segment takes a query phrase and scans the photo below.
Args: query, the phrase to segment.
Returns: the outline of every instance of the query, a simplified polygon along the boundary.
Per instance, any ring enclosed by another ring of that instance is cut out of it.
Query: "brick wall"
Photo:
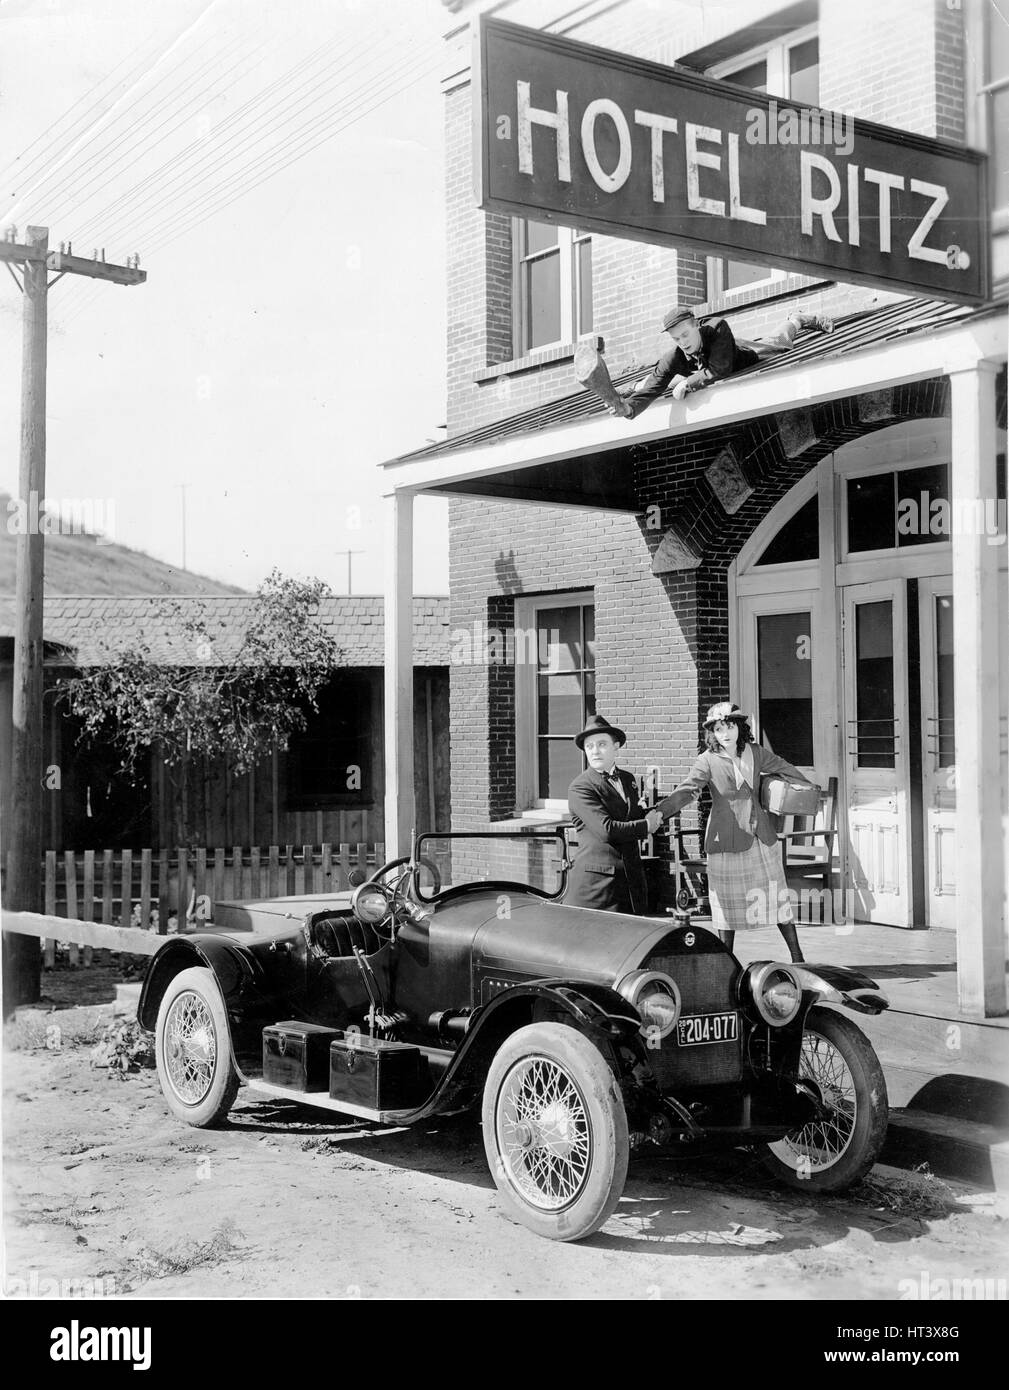
[[[825,107],[925,135],[962,139],[964,130],[963,87],[963,12],[949,9],[942,0],[820,0],[820,102]]]

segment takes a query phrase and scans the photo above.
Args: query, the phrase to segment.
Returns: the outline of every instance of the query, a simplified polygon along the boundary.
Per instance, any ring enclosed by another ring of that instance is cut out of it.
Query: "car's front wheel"
[[[156,1024],[156,1065],[163,1093],[173,1113],[188,1124],[198,1127],[212,1127],[230,1111],[236,1097],[239,1083],[232,1059],[228,1025],[224,1002],[212,971],[202,966],[182,971],[172,979],[161,1001]]]
[[[888,1121],[888,1100],[884,1076],[874,1050],[862,1031],[846,1017],[824,1008],[812,1008],[805,1022],[798,1078],[821,1107],[821,1116],[780,1140],[769,1144],[764,1166],[792,1187],[831,1193],[852,1185],[872,1167],[884,1142]]]
[[[509,1037],[494,1057],[484,1089],[482,1115],[484,1143],[489,1164],[507,1214],[537,1233],[554,1240],[573,1241],[589,1236],[605,1222],[619,1201],[626,1178],[629,1150],[628,1128],[624,1103],[612,1069],[597,1047],[576,1029],[559,1023],[527,1025]]]

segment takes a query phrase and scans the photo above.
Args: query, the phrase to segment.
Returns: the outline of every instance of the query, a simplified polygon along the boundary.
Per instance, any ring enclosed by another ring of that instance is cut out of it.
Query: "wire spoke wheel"
[[[159,1005],[155,1038],[157,1068],[163,1094],[172,1112],[185,1123],[198,1127],[208,1127],[219,1123],[231,1108],[237,1095],[239,1082],[232,1055],[228,1018],[218,983],[211,969],[200,966],[182,970],[169,981]]]
[[[207,1005],[199,995],[188,991],[176,997],[170,1008],[166,1026],[166,1061],[169,1080],[180,1100],[189,1105],[199,1104],[206,1096],[212,1083],[217,1060],[217,1043],[214,1023]]]
[[[848,1148],[854,1135],[857,1104],[855,1081],[839,1049],[827,1039],[815,1033],[806,1032],[803,1037],[799,1073],[800,1082],[805,1083],[816,1099],[830,1110],[829,1118],[815,1120],[770,1148],[781,1156],[783,1148],[797,1164],[803,1161],[812,1169],[833,1166]]]
[[[572,1079],[554,1060],[540,1055],[524,1059],[511,1069],[503,1083],[497,1121],[499,1150],[512,1178],[526,1200],[545,1210],[558,1211],[571,1203],[584,1185],[589,1170],[592,1146],[585,1100]]]
[[[766,1166],[789,1185],[822,1191],[837,1191],[857,1181],[873,1165],[884,1141],[888,1120],[888,1105],[885,1081],[877,1057],[866,1037],[848,1018],[819,1006],[810,1010],[804,1029],[797,1075],[799,1085],[815,1102],[819,1113],[802,1127],[767,1145]]]
[[[547,1238],[566,1241],[580,1240],[598,1229],[614,1210],[623,1189],[630,1149],[624,1101],[610,1063],[592,1040],[567,1023],[538,1023],[522,1027],[505,1039],[491,1062],[484,1089],[482,1120],[485,1149],[503,1208],[513,1219]]]

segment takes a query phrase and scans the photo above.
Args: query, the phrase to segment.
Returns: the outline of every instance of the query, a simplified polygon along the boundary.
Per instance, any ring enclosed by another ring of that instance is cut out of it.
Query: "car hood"
[[[639,918],[561,904],[518,898],[502,903],[494,917],[484,922],[473,940],[473,966],[480,971],[508,970],[537,978],[562,977],[611,984],[642,965],[661,947],[661,954],[678,953],[685,933],[667,920]],[[692,929],[690,947],[705,934],[699,929]]]

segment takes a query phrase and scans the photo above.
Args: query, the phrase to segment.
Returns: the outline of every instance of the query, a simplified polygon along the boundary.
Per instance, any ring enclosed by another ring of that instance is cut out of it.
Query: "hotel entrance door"
[[[901,926],[911,926],[911,842],[909,818],[909,756],[907,680],[907,619],[904,581],[890,580],[845,588],[842,601],[843,727],[847,793],[850,884],[854,895],[854,914],[857,920]]]

